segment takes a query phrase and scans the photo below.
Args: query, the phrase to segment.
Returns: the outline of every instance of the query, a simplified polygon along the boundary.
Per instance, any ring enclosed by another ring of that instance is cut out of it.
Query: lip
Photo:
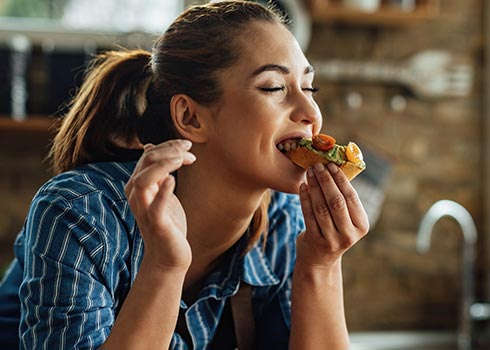
[[[275,141],[275,144],[277,148],[277,145],[287,140],[294,139],[309,138],[313,137],[311,133],[299,132],[295,132],[293,133],[287,134],[283,136],[278,140]]]
[[[275,144],[276,151],[280,153],[284,160],[285,160],[295,168],[301,171],[302,172],[306,171],[301,167],[300,167],[291,161],[289,157],[283,152],[279,150],[278,145],[278,144],[287,140],[306,138],[311,138],[313,133],[309,132],[294,132],[287,134],[283,135],[280,139],[279,138]]]

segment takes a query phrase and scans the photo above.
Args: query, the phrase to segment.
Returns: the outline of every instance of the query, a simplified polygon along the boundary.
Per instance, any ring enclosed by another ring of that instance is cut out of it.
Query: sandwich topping
[[[358,146],[353,142],[349,142],[346,146],[337,144],[335,138],[329,135],[323,134],[318,134],[308,138],[301,138],[283,140],[277,144],[277,148],[287,156],[292,163],[303,169],[308,169],[318,163],[326,164],[333,163],[337,164],[344,173],[349,181],[353,179],[366,168],[362,153]]]
[[[355,164],[361,168],[365,168],[365,162],[364,164],[362,153],[358,146],[353,142],[349,142],[347,146],[344,146],[336,144],[336,140],[331,136],[323,134],[319,134],[310,138],[292,139],[286,140],[278,144],[277,147],[281,152],[286,153],[299,147],[304,147],[313,152],[340,166],[341,165],[348,161]]]
[[[313,135],[312,142],[313,147],[317,150],[326,152],[334,147],[336,143],[336,139],[333,137],[329,135],[323,134],[318,134],[314,136]]]
[[[335,163],[341,165],[347,161],[347,158],[345,154],[345,146],[339,145],[334,143],[329,150],[323,151],[315,148],[313,140],[308,138],[304,138],[299,141],[298,146],[305,147],[311,151],[321,155],[330,161]]]
[[[359,164],[361,167],[365,167],[365,163],[364,162],[362,153],[359,147],[353,142],[349,142],[345,150],[346,156],[349,161],[353,163]]]

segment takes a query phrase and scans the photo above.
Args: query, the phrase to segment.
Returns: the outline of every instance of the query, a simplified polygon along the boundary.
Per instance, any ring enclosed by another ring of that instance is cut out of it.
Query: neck
[[[191,265],[187,274],[184,289],[200,284],[209,273],[215,269],[224,253],[242,237],[250,223],[253,215],[265,193],[265,189],[255,189],[247,188],[227,179],[234,178],[221,175],[219,169],[204,168],[198,164],[180,169],[177,178],[177,186],[176,193],[183,206],[186,213],[188,230],[187,237],[192,250],[193,257]]]

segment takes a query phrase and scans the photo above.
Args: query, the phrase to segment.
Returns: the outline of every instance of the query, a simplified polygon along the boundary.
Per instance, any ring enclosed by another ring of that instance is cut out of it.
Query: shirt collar
[[[240,256],[247,245],[249,235],[248,232],[230,249],[228,257],[218,270],[214,271],[207,279],[199,295],[198,301],[210,298],[214,298],[220,300],[234,295],[238,290],[241,280],[245,283],[255,286],[268,286],[278,284],[280,281],[272,270],[271,265],[264,253],[259,242],[253,246],[251,250],[244,256]],[[187,308],[187,305],[181,300],[181,308]]]
[[[253,286],[268,286],[277,284],[281,281],[274,273],[268,258],[265,255],[260,243],[256,243],[252,248],[246,255],[244,258],[243,272],[242,279],[245,282]]]

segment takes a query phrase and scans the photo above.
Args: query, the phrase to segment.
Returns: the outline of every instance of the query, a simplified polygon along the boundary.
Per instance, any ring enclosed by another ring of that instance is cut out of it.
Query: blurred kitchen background
[[[372,340],[361,336],[389,331],[399,338],[413,333],[444,335],[448,350],[458,333],[462,349],[465,336],[470,336],[475,348],[489,349],[490,319],[490,88],[489,63],[490,4],[483,0],[285,0],[273,2],[292,19],[291,28],[317,71],[316,83],[320,88],[317,99],[324,116],[324,131],[335,136],[339,142],[356,141],[365,152],[368,169],[354,181],[370,216],[371,232],[345,256],[344,265],[346,309],[349,327],[359,343],[366,345]],[[65,109],[64,104],[75,92],[83,77],[83,69],[93,53],[120,47],[150,48],[153,41],[185,6],[206,1],[159,0],[0,0],[0,266],[3,271],[13,256],[12,243],[24,220],[30,200],[40,185],[52,175],[46,158],[54,124]],[[439,207],[434,222],[430,249],[422,253],[423,237],[417,242],[421,221],[431,206],[443,198],[452,205]],[[470,219],[463,231],[450,215]],[[378,344],[371,349],[406,349],[400,345],[385,348]],[[472,217],[476,225],[477,239],[471,235]]]

